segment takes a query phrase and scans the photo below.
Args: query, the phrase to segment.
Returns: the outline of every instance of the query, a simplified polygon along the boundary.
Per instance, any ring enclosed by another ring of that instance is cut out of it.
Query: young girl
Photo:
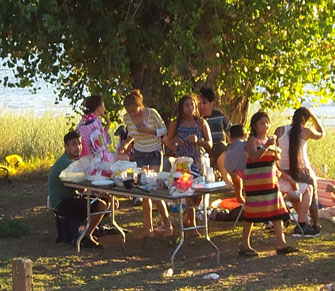
[[[149,166],[153,171],[160,172],[162,169],[163,155],[161,143],[161,136],[165,135],[167,131],[165,124],[158,112],[155,109],[144,107],[143,102],[143,96],[139,90],[134,90],[124,99],[124,105],[127,112],[123,118],[128,130],[128,136],[121,147],[119,152],[124,153],[134,140],[134,156],[138,167]],[[143,199],[142,203],[143,207],[144,221],[144,230],[139,234],[134,236],[135,239],[141,239],[147,237],[154,237],[152,221],[152,203],[151,199]],[[168,212],[164,201],[155,201],[158,209],[163,219],[165,228],[164,233],[165,238],[173,234],[173,228],[168,216]]]
[[[177,157],[187,156],[193,158],[193,162],[191,169],[193,173],[198,173],[198,175],[203,175],[203,167],[201,159],[201,153],[200,148],[210,149],[212,146],[212,138],[209,126],[207,122],[203,118],[199,117],[196,100],[192,95],[185,95],[180,99],[178,106],[178,118],[171,123],[167,137],[164,139],[167,145],[175,151]],[[196,227],[195,210],[193,206],[198,206],[201,201],[199,197],[198,198],[186,199],[186,212],[184,218],[184,226]],[[189,232],[195,236],[199,236],[200,234],[196,229]]]
[[[243,216],[244,216],[242,242],[239,251],[239,255],[250,256],[256,256],[259,254],[250,246],[250,238],[252,227],[254,222],[261,222],[272,221],[276,235],[277,244],[276,246],[277,254],[285,254],[297,251],[294,247],[287,245],[283,231],[283,225],[282,221],[289,218],[285,204],[282,196],[278,189],[278,184],[276,162],[278,158],[277,152],[270,150],[269,147],[275,144],[275,138],[267,135],[270,127],[270,120],[268,115],[264,112],[258,112],[252,116],[251,123],[251,131],[246,145],[247,153],[247,161],[246,168],[243,175],[243,180],[246,197]]]

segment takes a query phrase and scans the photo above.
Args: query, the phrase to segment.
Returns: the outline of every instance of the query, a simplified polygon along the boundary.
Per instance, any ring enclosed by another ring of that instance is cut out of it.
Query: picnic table
[[[192,195],[185,195],[171,196],[168,189],[143,190],[137,187],[133,187],[129,189],[112,185],[98,185],[100,186],[93,185],[89,180],[77,183],[73,182],[64,182],[64,186],[86,190],[87,198],[87,225],[85,231],[81,234],[77,240],[76,245],[77,252],[80,252],[80,243],[89,224],[92,215],[102,214],[104,213],[90,213],[90,199],[93,195],[93,192],[97,193],[102,192],[110,194],[112,198],[111,208],[113,208],[105,213],[111,213],[111,222],[119,231],[122,237],[122,247],[125,247],[126,235],[115,219],[115,206],[114,201],[116,195],[121,196],[129,196],[159,200],[170,201],[179,204],[179,219],[180,239],[178,244],[171,256],[171,264],[173,269],[175,269],[174,258],[184,243],[185,237],[185,231],[197,229],[205,229],[205,238],[216,251],[216,255],[217,263],[220,264],[220,253],[219,249],[212,241],[209,235],[208,228],[208,220],[206,212],[208,205],[208,200],[206,196],[218,192],[222,193],[226,191],[224,187],[215,187],[215,182],[213,187],[196,189]],[[203,224],[195,227],[184,227],[183,222],[183,217],[182,200],[185,198],[190,198],[202,195],[205,213]]]

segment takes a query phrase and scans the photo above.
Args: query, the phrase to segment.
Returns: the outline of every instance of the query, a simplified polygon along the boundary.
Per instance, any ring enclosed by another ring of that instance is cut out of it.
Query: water
[[[41,80],[38,85],[42,88],[35,94],[31,93],[27,88],[6,88],[0,85],[0,115],[2,110],[5,109],[17,114],[28,111],[33,113],[38,116],[40,116],[47,111],[55,112],[55,114],[64,114],[73,112],[72,107],[69,100],[62,100],[59,104],[55,104],[56,96],[54,92],[55,88],[51,85]],[[320,120],[323,126],[328,127],[335,127],[335,104],[329,104],[327,105],[322,105],[318,107],[312,107],[312,111]],[[10,70],[4,68],[0,68],[0,78],[2,79],[4,75],[8,75],[12,79],[14,78]],[[308,104],[304,105],[308,107]]]
[[[35,94],[31,93],[28,88],[9,88],[2,85],[0,87],[0,114],[2,110],[8,110],[16,114],[29,111],[33,113],[37,116],[40,116],[47,111],[55,112],[55,114],[64,114],[72,112],[72,107],[69,100],[64,100],[55,105],[56,95],[54,92],[55,87],[41,80],[36,84],[42,88]],[[0,68],[0,79],[7,75],[11,81],[14,79],[13,75],[10,70],[4,68]]]

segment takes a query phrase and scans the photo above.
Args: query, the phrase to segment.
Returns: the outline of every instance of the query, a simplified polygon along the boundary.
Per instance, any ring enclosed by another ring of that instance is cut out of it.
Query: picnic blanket
[[[335,204],[332,199],[331,194],[330,192],[326,192],[326,188],[328,184],[330,184],[335,185],[335,180],[330,179],[318,178],[317,182],[318,192],[319,204],[320,204],[327,207],[335,206]]]

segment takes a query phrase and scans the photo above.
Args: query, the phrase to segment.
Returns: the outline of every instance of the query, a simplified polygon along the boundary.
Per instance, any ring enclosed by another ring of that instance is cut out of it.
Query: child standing
[[[276,249],[277,254],[284,255],[298,250],[294,247],[287,245],[283,231],[283,221],[289,218],[287,210],[281,193],[278,189],[278,184],[276,162],[279,158],[278,153],[268,148],[275,144],[275,137],[268,136],[268,132],[270,127],[270,121],[269,116],[264,112],[260,111],[252,116],[251,123],[251,132],[246,144],[247,154],[247,161],[246,168],[243,175],[243,181],[246,197],[243,218],[244,216],[242,242],[239,252],[240,255],[249,256],[256,256],[259,254],[250,246],[250,238],[252,227],[254,222],[261,222],[272,221],[277,240]]]
[[[201,159],[201,148],[210,149],[213,143],[209,126],[207,122],[202,118],[199,115],[195,98],[191,95],[185,95],[180,100],[178,104],[178,118],[171,123],[168,134],[165,138],[166,145],[175,150],[176,156],[179,157],[185,156],[193,158],[193,163],[190,170],[198,175],[203,175],[203,167]],[[184,226],[192,227],[196,227],[196,220],[194,207],[199,206],[202,198],[198,197],[197,198],[187,199],[185,200],[186,208],[186,212],[184,218]],[[189,232],[190,234],[196,236],[200,236],[200,233],[196,229]]]

